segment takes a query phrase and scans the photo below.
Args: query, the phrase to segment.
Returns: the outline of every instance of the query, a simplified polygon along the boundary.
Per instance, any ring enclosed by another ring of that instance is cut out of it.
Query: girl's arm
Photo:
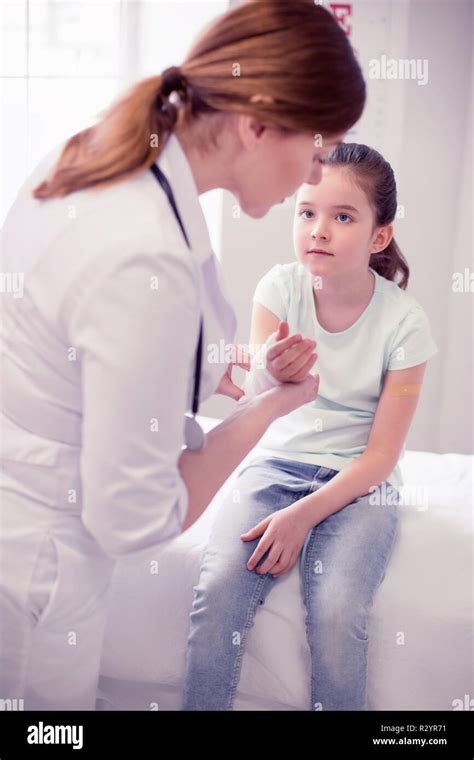
[[[405,440],[416,410],[427,362],[407,369],[387,371],[381,396],[378,404],[366,451],[317,491],[297,502],[297,506],[308,523],[308,527],[313,527],[330,515],[352,502],[360,496],[370,492],[371,487],[380,485],[391,473],[396,466]]]
[[[279,319],[274,313],[255,301],[253,305],[250,344],[253,355],[250,371],[243,385],[245,395],[242,399],[243,403],[261,392],[284,382],[300,382],[307,376],[317,357],[314,352],[315,342],[304,338],[298,333],[290,337],[288,323]]]
[[[244,542],[262,537],[247,564],[248,570],[253,570],[268,550],[269,555],[256,571],[259,575],[269,572],[276,577],[290,570],[296,561],[309,530],[332,514],[351,503],[360,496],[370,493],[371,487],[377,486],[389,476],[395,467],[415,412],[427,362],[405,370],[387,371],[383,390],[378,405],[367,447],[363,454],[356,459],[317,491],[266,518],[241,537]]]
[[[278,330],[280,319],[271,311],[259,303],[254,301],[252,310],[250,340],[250,347],[258,349],[258,347],[264,344],[270,335]]]

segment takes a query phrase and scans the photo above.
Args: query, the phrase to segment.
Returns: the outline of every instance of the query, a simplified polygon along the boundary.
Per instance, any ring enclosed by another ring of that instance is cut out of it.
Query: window
[[[196,34],[216,15],[226,10],[228,2],[164,2],[157,0],[9,0],[0,2],[1,45],[0,62],[0,160],[2,168],[0,183],[0,226],[24,179],[48,151],[68,137],[92,123],[117,95],[133,81],[159,72],[168,66],[181,63]],[[222,191],[213,191],[205,196],[203,204],[215,250],[219,252]]]
[[[91,123],[99,112],[108,104],[119,91],[125,75],[120,66],[120,50],[123,43],[124,3],[117,0],[97,2],[42,0],[6,0],[1,7],[2,48],[0,88],[1,109],[0,144],[2,171],[0,191],[0,222],[4,218],[22,182],[46,152],[59,142]]]

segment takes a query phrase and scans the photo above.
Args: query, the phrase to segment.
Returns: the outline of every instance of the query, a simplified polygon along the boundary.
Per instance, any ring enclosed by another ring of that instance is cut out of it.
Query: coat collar
[[[203,264],[209,256],[214,255],[205,218],[200,202],[197,188],[188,159],[176,135],[171,133],[162,152],[157,159],[156,163],[164,173],[170,184],[192,248],[201,264]]]
[[[199,195],[189,162],[176,136],[172,133],[169,137],[163,150],[156,162],[167,178],[171,186],[192,250],[200,265],[208,295],[220,320],[221,326],[228,342],[234,342],[237,323],[236,315],[227,292],[220,262],[213,251],[206,222],[199,199]]]

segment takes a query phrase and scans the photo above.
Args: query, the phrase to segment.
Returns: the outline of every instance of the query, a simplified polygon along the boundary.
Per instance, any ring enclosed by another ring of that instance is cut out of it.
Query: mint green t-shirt
[[[319,324],[313,297],[312,274],[299,262],[275,266],[258,282],[253,299],[271,311],[280,319],[288,322],[291,335],[297,333],[317,341],[316,352],[318,356],[310,372],[320,374],[319,392],[315,401],[305,404],[272,424],[259,442],[263,454],[341,470],[362,454],[366,448],[383,384],[386,371],[405,369],[424,362],[438,352],[426,314],[415,298],[370,268],[375,277],[375,288],[371,299],[365,310],[348,329],[330,333]],[[387,480],[398,490],[403,483],[398,464]]]

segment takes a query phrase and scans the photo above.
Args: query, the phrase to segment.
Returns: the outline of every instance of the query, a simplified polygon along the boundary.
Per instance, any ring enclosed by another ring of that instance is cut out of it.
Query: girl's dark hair
[[[209,139],[211,146],[215,139],[214,132],[225,128],[221,121],[228,113],[250,115],[278,128],[284,133],[306,132],[328,138],[347,132],[360,118],[365,104],[366,90],[362,72],[349,41],[332,14],[321,6],[307,0],[258,0],[258,2],[245,2],[213,20],[198,36],[182,64],[138,82],[112,105],[96,124],[72,136],[66,143],[52,173],[33,190],[34,197],[40,199],[63,196],[86,187],[99,187],[126,179],[145,170],[155,162],[173,131],[190,126],[199,118],[209,116]],[[174,86],[182,95],[183,107],[178,109],[168,98]]]
[[[397,208],[397,192],[394,174],[391,166],[376,150],[363,144],[351,143],[342,143],[333,150],[322,163],[327,165],[347,167],[357,185],[362,189],[374,211],[375,222],[374,227],[390,224],[395,219]],[[387,247],[381,251],[370,256],[369,266],[386,279],[393,281],[402,289],[406,289],[409,278],[409,267],[401,251],[393,236],[391,241]],[[396,282],[396,275],[400,274],[400,280]]]

